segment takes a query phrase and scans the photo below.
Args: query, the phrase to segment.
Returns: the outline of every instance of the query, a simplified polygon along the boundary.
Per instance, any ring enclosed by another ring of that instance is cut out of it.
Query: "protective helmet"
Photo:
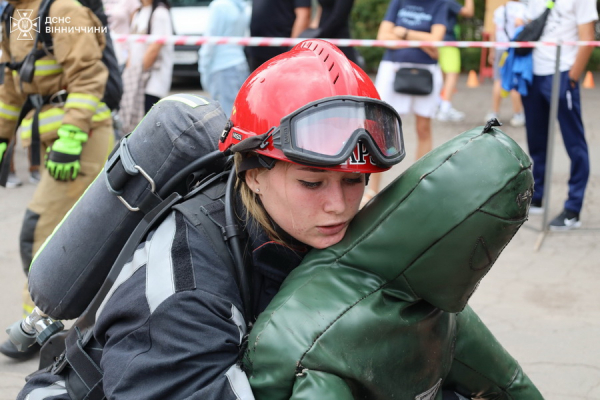
[[[300,43],[288,51],[264,63],[244,82],[234,102],[231,118],[222,134],[219,146],[220,151],[245,152],[253,151],[259,154],[260,164],[252,167],[267,166],[261,156],[331,170],[367,173],[382,172],[404,159],[405,154],[400,117],[393,108],[381,100],[376,89],[368,75],[348,59],[337,47],[326,41],[311,38]]]

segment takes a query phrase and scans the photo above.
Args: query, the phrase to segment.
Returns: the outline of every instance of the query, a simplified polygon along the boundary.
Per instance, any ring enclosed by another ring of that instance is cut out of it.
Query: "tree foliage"
[[[375,39],[380,23],[383,19],[390,0],[355,0],[351,15],[351,23],[352,37],[359,39]],[[365,68],[368,72],[372,72],[376,70],[380,60],[383,56],[384,48],[368,47],[359,47],[358,50],[365,60]]]

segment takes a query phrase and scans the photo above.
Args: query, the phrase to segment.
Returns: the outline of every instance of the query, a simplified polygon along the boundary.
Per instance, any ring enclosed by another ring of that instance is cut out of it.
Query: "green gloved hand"
[[[60,127],[57,132],[59,137],[48,150],[45,164],[51,176],[58,180],[64,181],[73,180],[77,177],[80,169],[80,157],[82,150],[82,144],[88,140],[88,134],[77,127],[69,124],[65,124]]]
[[[3,157],[6,150],[8,146],[8,140],[4,139],[0,139],[0,166],[2,163]]]

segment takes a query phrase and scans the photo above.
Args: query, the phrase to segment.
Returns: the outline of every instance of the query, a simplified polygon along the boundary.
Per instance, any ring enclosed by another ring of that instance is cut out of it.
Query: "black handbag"
[[[524,26],[523,30],[514,37],[513,41],[518,42],[538,41],[541,37],[548,17],[551,10],[554,4],[554,0],[552,0],[544,11],[541,15]],[[526,55],[532,52],[533,48],[529,47],[525,47],[521,48],[515,48],[515,53],[518,55]]]
[[[394,90],[398,93],[414,95],[428,95],[432,93],[433,89],[433,76],[431,70],[413,67],[408,68],[400,68],[396,73],[394,81]]]

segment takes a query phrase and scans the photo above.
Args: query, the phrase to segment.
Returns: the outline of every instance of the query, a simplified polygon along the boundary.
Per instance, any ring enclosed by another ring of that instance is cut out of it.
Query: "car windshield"
[[[172,7],[189,7],[204,6],[208,6],[211,2],[213,0],[170,0],[170,3]]]

